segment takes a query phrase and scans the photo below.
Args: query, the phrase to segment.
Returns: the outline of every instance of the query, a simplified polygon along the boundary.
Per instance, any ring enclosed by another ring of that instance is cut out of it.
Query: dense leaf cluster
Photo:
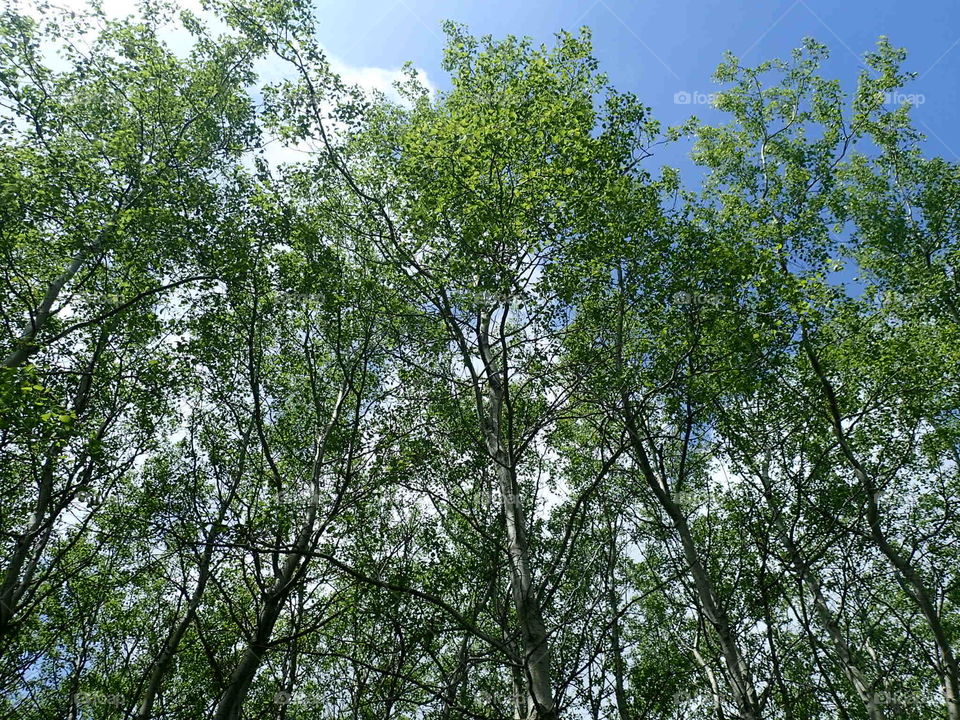
[[[960,167],[923,154],[906,105],[892,110],[882,99],[905,83],[904,54],[881,39],[852,95],[818,73],[827,49],[810,40],[789,59],[748,68],[729,56],[716,72],[726,124],[663,130],[636,97],[612,88],[592,57],[589,32],[559,34],[552,48],[517,38],[473,38],[463,26],[447,25],[450,91],[432,95],[411,71],[393,99],[346,86],[329,69],[306,4],[212,2],[207,19],[149,2],[134,19],[6,9],[0,23],[0,719],[435,720],[960,719],[960,276]],[[692,188],[672,169],[648,170],[655,145],[689,139],[704,179]],[[298,163],[270,162],[278,145],[306,150]]]

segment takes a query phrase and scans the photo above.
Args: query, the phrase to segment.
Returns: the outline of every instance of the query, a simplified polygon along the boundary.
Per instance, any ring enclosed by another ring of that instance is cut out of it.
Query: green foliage
[[[819,73],[828,48],[810,39],[790,57],[750,67],[729,55],[715,73],[726,123],[662,129],[638,97],[617,91],[600,71],[586,28],[539,47],[526,37],[480,38],[449,22],[443,63],[450,89],[433,94],[408,66],[395,100],[346,85],[329,69],[308,3],[210,3],[203,17],[152,1],[122,21],[89,11],[0,14],[0,531],[0,718],[264,718],[617,720],[957,718],[960,629],[957,498],[960,494],[959,167],[924,153],[907,105],[890,110],[882,100],[910,80],[904,52],[881,38],[852,94]],[[646,168],[653,144],[688,140],[705,179],[691,188],[676,170]],[[300,163],[271,164],[273,142],[309,149]],[[264,62],[285,68],[281,80],[265,85],[254,71]]]

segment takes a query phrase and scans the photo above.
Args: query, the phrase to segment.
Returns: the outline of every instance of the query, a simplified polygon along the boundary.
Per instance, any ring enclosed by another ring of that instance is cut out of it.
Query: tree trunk
[[[774,528],[780,542],[786,550],[802,584],[811,595],[817,616],[829,636],[835,657],[839,661],[844,673],[864,705],[870,720],[884,720],[882,705],[877,699],[871,687],[855,658],[855,654],[844,638],[838,623],[823,594],[819,579],[810,569],[784,524],[773,496],[768,467],[764,465],[759,472],[765,500],[772,515]]]
[[[715,593],[712,582],[700,559],[692,533],[682,509],[673,499],[667,486],[659,481],[652,467],[636,422],[629,398],[624,394],[623,401],[624,419],[631,445],[636,453],[642,474],[663,509],[671,520],[681,542],[682,551],[690,573],[693,578],[698,600],[704,616],[714,629],[726,662],[725,674],[742,720],[757,720],[761,718],[760,705],[751,672],[741,655],[732,625],[722,603]]]
[[[806,355],[826,397],[832,430],[844,458],[860,484],[866,496],[867,519],[871,538],[898,574],[902,584],[916,603],[931,630],[936,646],[941,658],[941,664],[935,668],[940,676],[943,687],[948,720],[960,720],[960,666],[954,653],[941,619],[936,610],[932,595],[923,579],[906,558],[887,537],[882,525],[877,497],[878,489],[873,479],[867,472],[848,441],[842,423],[842,416],[835,389],[812,348],[806,329],[802,327],[802,343]]]
[[[503,505],[510,567],[512,600],[520,625],[523,655],[524,674],[533,709],[528,715],[528,720],[557,720],[557,716],[552,690],[550,649],[539,596],[539,590],[530,567],[530,554],[525,523],[516,475],[516,460],[502,435],[501,419],[504,407],[507,378],[500,374],[504,371],[491,349],[489,329],[490,315],[486,315],[481,322],[478,334],[478,345],[485,369],[488,406],[485,416],[481,415],[485,440],[488,452],[496,465],[498,485]]]

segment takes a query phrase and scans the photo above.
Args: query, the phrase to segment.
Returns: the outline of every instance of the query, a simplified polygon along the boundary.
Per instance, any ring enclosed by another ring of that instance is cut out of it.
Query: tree
[[[19,718],[470,720],[597,720],[957,718],[958,465],[956,258],[958,166],[923,154],[907,108],[888,109],[881,100],[909,80],[903,53],[881,39],[852,96],[819,73],[827,48],[809,40],[789,59],[747,68],[731,55],[716,72],[727,123],[662,130],[636,96],[613,89],[592,55],[589,31],[559,34],[550,48],[519,38],[474,38],[463,26],[446,25],[449,90],[432,94],[411,69],[392,98],[347,86],[330,69],[306,3],[212,3],[207,19],[150,4],[129,19],[6,10],[0,28],[3,367],[0,371],[0,480],[4,552],[0,578],[0,718]],[[691,186],[674,170],[648,168],[656,145],[690,137],[703,177]],[[309,149],[300,163],[271,164],[268,139]],[[175,53],[165,42],[168,30],[185,31],[190,47]],[[284,74],[267,85],[253,71],[265,59]]]

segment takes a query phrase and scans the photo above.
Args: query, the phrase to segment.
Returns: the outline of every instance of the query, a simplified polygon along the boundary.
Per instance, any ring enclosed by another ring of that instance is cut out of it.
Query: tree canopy
[[[960,719],[960,165],[924,153],[908,107],[882,102],[909,81],[904,52],[881,37],[852,92],[820,73],[828,48],[810,39],[790,57],[749,66],[728,55],[715,73],[725,123],[663,128],[638,96],[615,89],[594,59],[589,29],[559,33],[550,47],[517,37],[474,37],[465,26],[446,24],[448,91],[432,92],[411,68],[392,96],[349,86],[331,70],[307,3],[221,1],[199,15],[150,2],[129,18],[7,5],[0,26],[0,719],[647,720]],[[694,183],[653,162],[658,144],[688,142],[701,175]],[[273,161],[277,143],[306,150],[298,162]],[[282,70],[271,84],[257,74],[265,65]]]

